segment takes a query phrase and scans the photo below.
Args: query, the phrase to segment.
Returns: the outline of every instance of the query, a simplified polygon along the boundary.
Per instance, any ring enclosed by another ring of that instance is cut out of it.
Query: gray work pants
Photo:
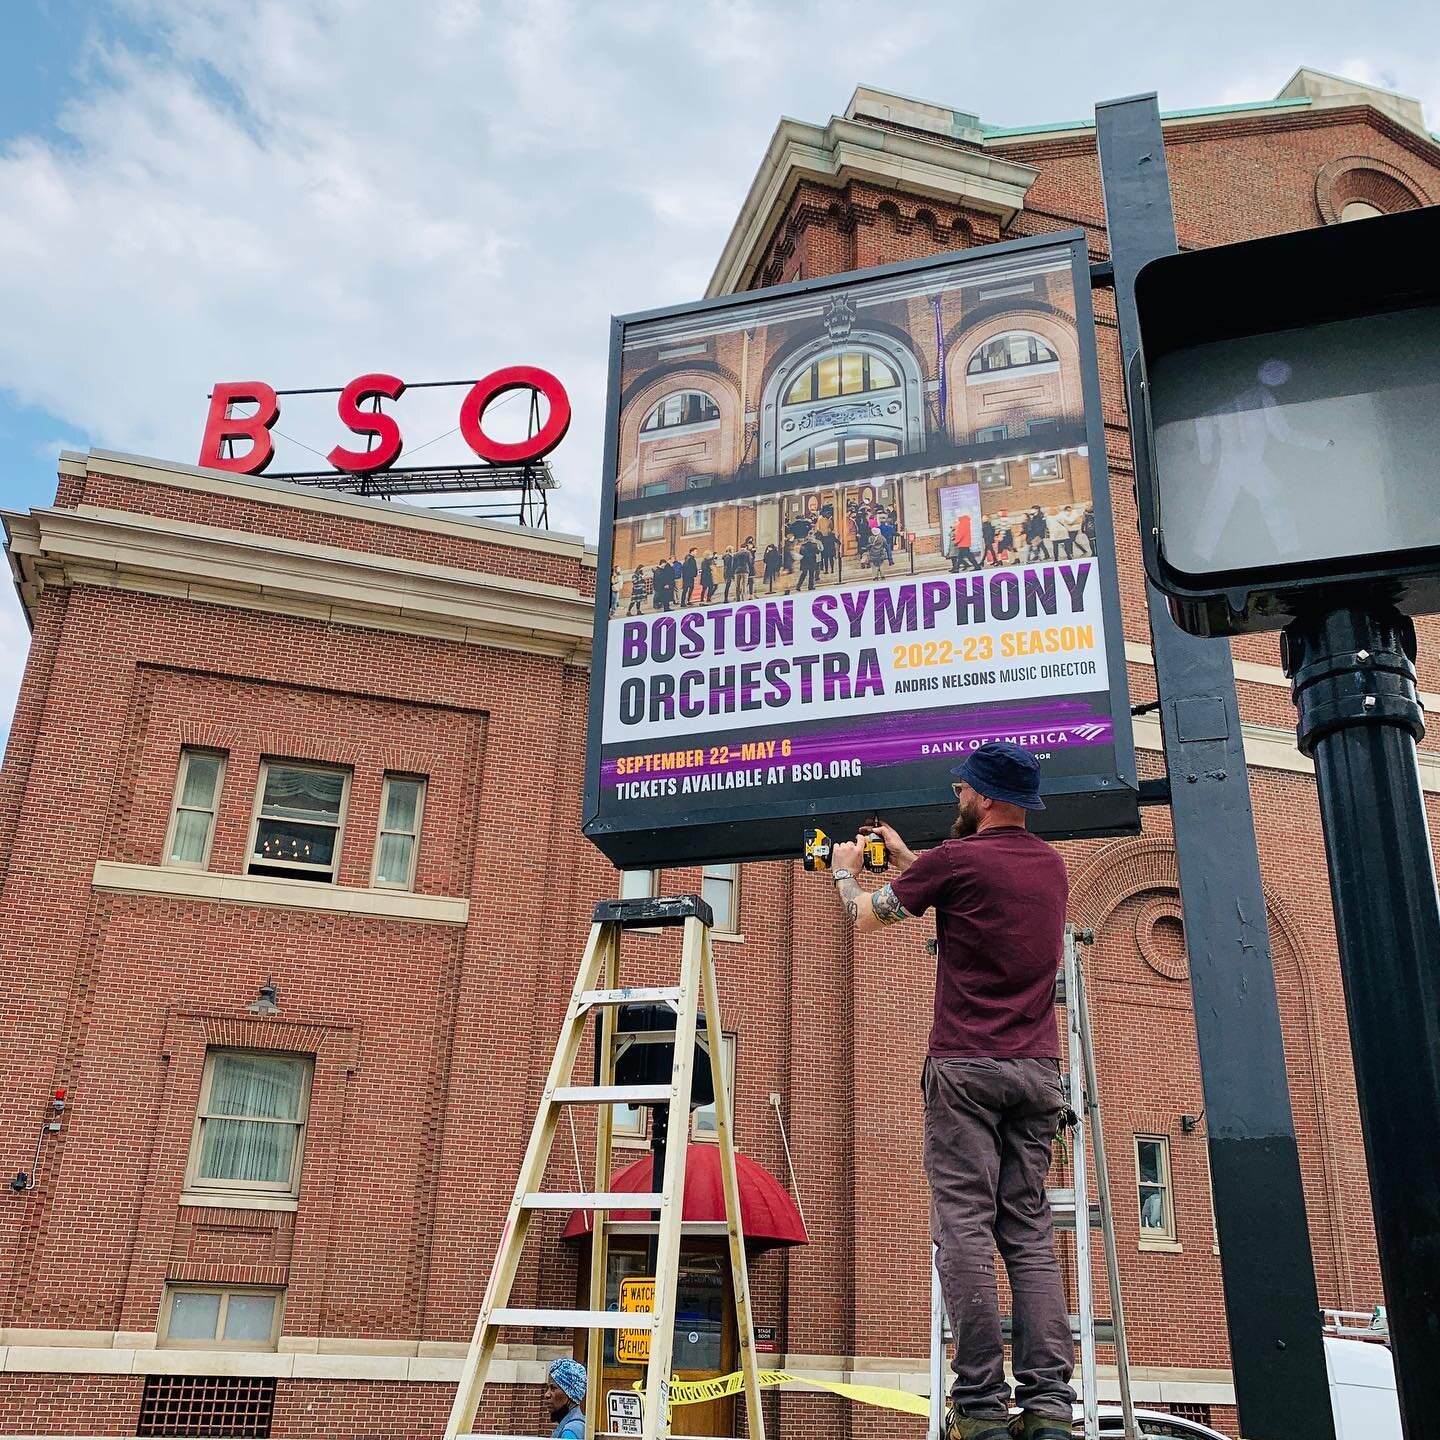
[[[992,1415],[1008,1411],[1010,1395],[1005,1375],[994,1267],[996,1247],[1004,1260],[1013,1298],[1013,1366],[1017,1382],[1015,1401],[1025,1410],[1070,1421],[1075,1395],[1069,1384],[1074,1365],[1074,1349],[1045,1184],[1064,1100],[1056,1061],[1041,1059],[930,1059],[926,1060],[922,1084],[925,1098],[925,1166],[932,1193],[931,1222],[942,1292],[955,1339],[953,1400],[961,1415]]]

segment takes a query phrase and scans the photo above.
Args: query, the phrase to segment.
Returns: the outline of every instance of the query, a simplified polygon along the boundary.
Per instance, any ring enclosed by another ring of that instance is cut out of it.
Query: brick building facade
[[[218,1405],[276,1437],[439,1434],[595,897],[615,893],[620,877],[578,834],[595,554],[578,541],[103,452],[63,457],[55,505],[5,517],[12,568],[35,632],[0,782],[0,942],[10,979],[0,1133],[17,1185],[0,1204],[0,1433],[136,1434],[143,1413]],[[737,1143],[775,1176],[788,1176],[782,1122],[811,1243],[754,1259],[755,1313],[790,1368],[925,1389],[929,1259],[916,1085],[929,1019],[932,964],[909,926],[853,945],[825,881],[774,863],[659,876],[665,892],[705,888],[729,910],[718,954],[725,1021],[733,1031]],[[1232,1434],[1234,1417],[1175,867],[1164,811],[1147,810],[1143,836],[1068,846],[1076,921],[1096,927],[1090,979],[1136,1377],[1148,1404],[1199,1408]],[[1081,224],[1105,258],[1093,129],[996,130],[958,112],[864,90],[826,127],[783,121],[722,255],[714,294]],[[1237,641],[1235,657],[1290,1078],[1321,1304],[1364,1309],[1381,1298],[1311,768],[1293,746],[1293,712],[1271,640]],[[1181,244],[1206,245],[1440,199],[1440,150],[1409,101],[1302,71],[1277,102],[1170,118],[1166,130]],[[1131,689],[1137,702],[1154,695],[1111,306],[1096,294]],[[540,1428],[537,1381],[567,1336],[513,1336],[482,1420],[520,1434]],[[919,1435],[917,1422],[785,1389],[768,1397],[774,1434]],[[543,1306],[572,1302],[583,1266],[559,1215],[533,1228],[521,1292]],[[627,939],[642,980],[674,962],[672,937]],[[1428,710],[1440,713],[1435,624],[1423,624],[1421,675]],[[1160,773],[1158,726],[1136,722],[1143,774]],[[1440,752],[1421,754],[1433,822],[1440,789]],[[575,1168],[563,1139],[549,1180],[573,1187]],[[746,396],[732,396],[741,443]]]

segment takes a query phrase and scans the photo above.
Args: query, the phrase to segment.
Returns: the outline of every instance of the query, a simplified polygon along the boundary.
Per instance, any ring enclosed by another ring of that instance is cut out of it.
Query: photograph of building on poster
[[[735,305],[640,318],[622,325],[613,489],[607,492],[612,562],[604,636],[599,812],[660,819],[666,810],[693,817],[746,802],[790,806],[852,794],[944,792],[957,750],[989,738],[1014,737],[1043,753],[1049,778],[1116,775],[1103,595],[1115,585],[1106,506],[1097,522],[1082,365],[1094,363],[1077,321],[1072,244],[1029,246],[827,286],[742,297]]]

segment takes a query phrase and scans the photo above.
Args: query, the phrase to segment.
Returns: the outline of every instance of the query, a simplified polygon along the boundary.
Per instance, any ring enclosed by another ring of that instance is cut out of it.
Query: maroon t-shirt
[[[1052,846],[1020,827],[996,827],[925,851],[891,886],[904,909],[917,916],[935,907],[938,944],[938,970],[929,1055],[940,1058],[1060,1058],[1055,1008],[1057,971],[1061,962],[1069,883],[1063,860]]]

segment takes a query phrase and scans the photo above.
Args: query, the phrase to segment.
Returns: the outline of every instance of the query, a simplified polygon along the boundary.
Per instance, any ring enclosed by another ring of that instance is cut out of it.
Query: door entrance
[[[738,1370],[738,1340],[734,1319],[734,1298],[727,1254],[720,1243],[707,1240],[685,1245],[680,1256],[672,1371],[681,1380],[711,1379]],[[674,1408],[671,1434],[713,1436],[734,1434],[736,1398],[727,1398]],[[620,1280],[645,1273],[645,1249],[618,1249],[613,1244],[607,1257],[606,1308],[617,1309]],[[642,1366],[622,1366],[616,1362],[615,1333],[606,1331],[603,1373],[603,1390],[632,1390],[637,1381],[643,1385],[645,1371]],[[603,1397],[599,1413],[607,1413]]]

